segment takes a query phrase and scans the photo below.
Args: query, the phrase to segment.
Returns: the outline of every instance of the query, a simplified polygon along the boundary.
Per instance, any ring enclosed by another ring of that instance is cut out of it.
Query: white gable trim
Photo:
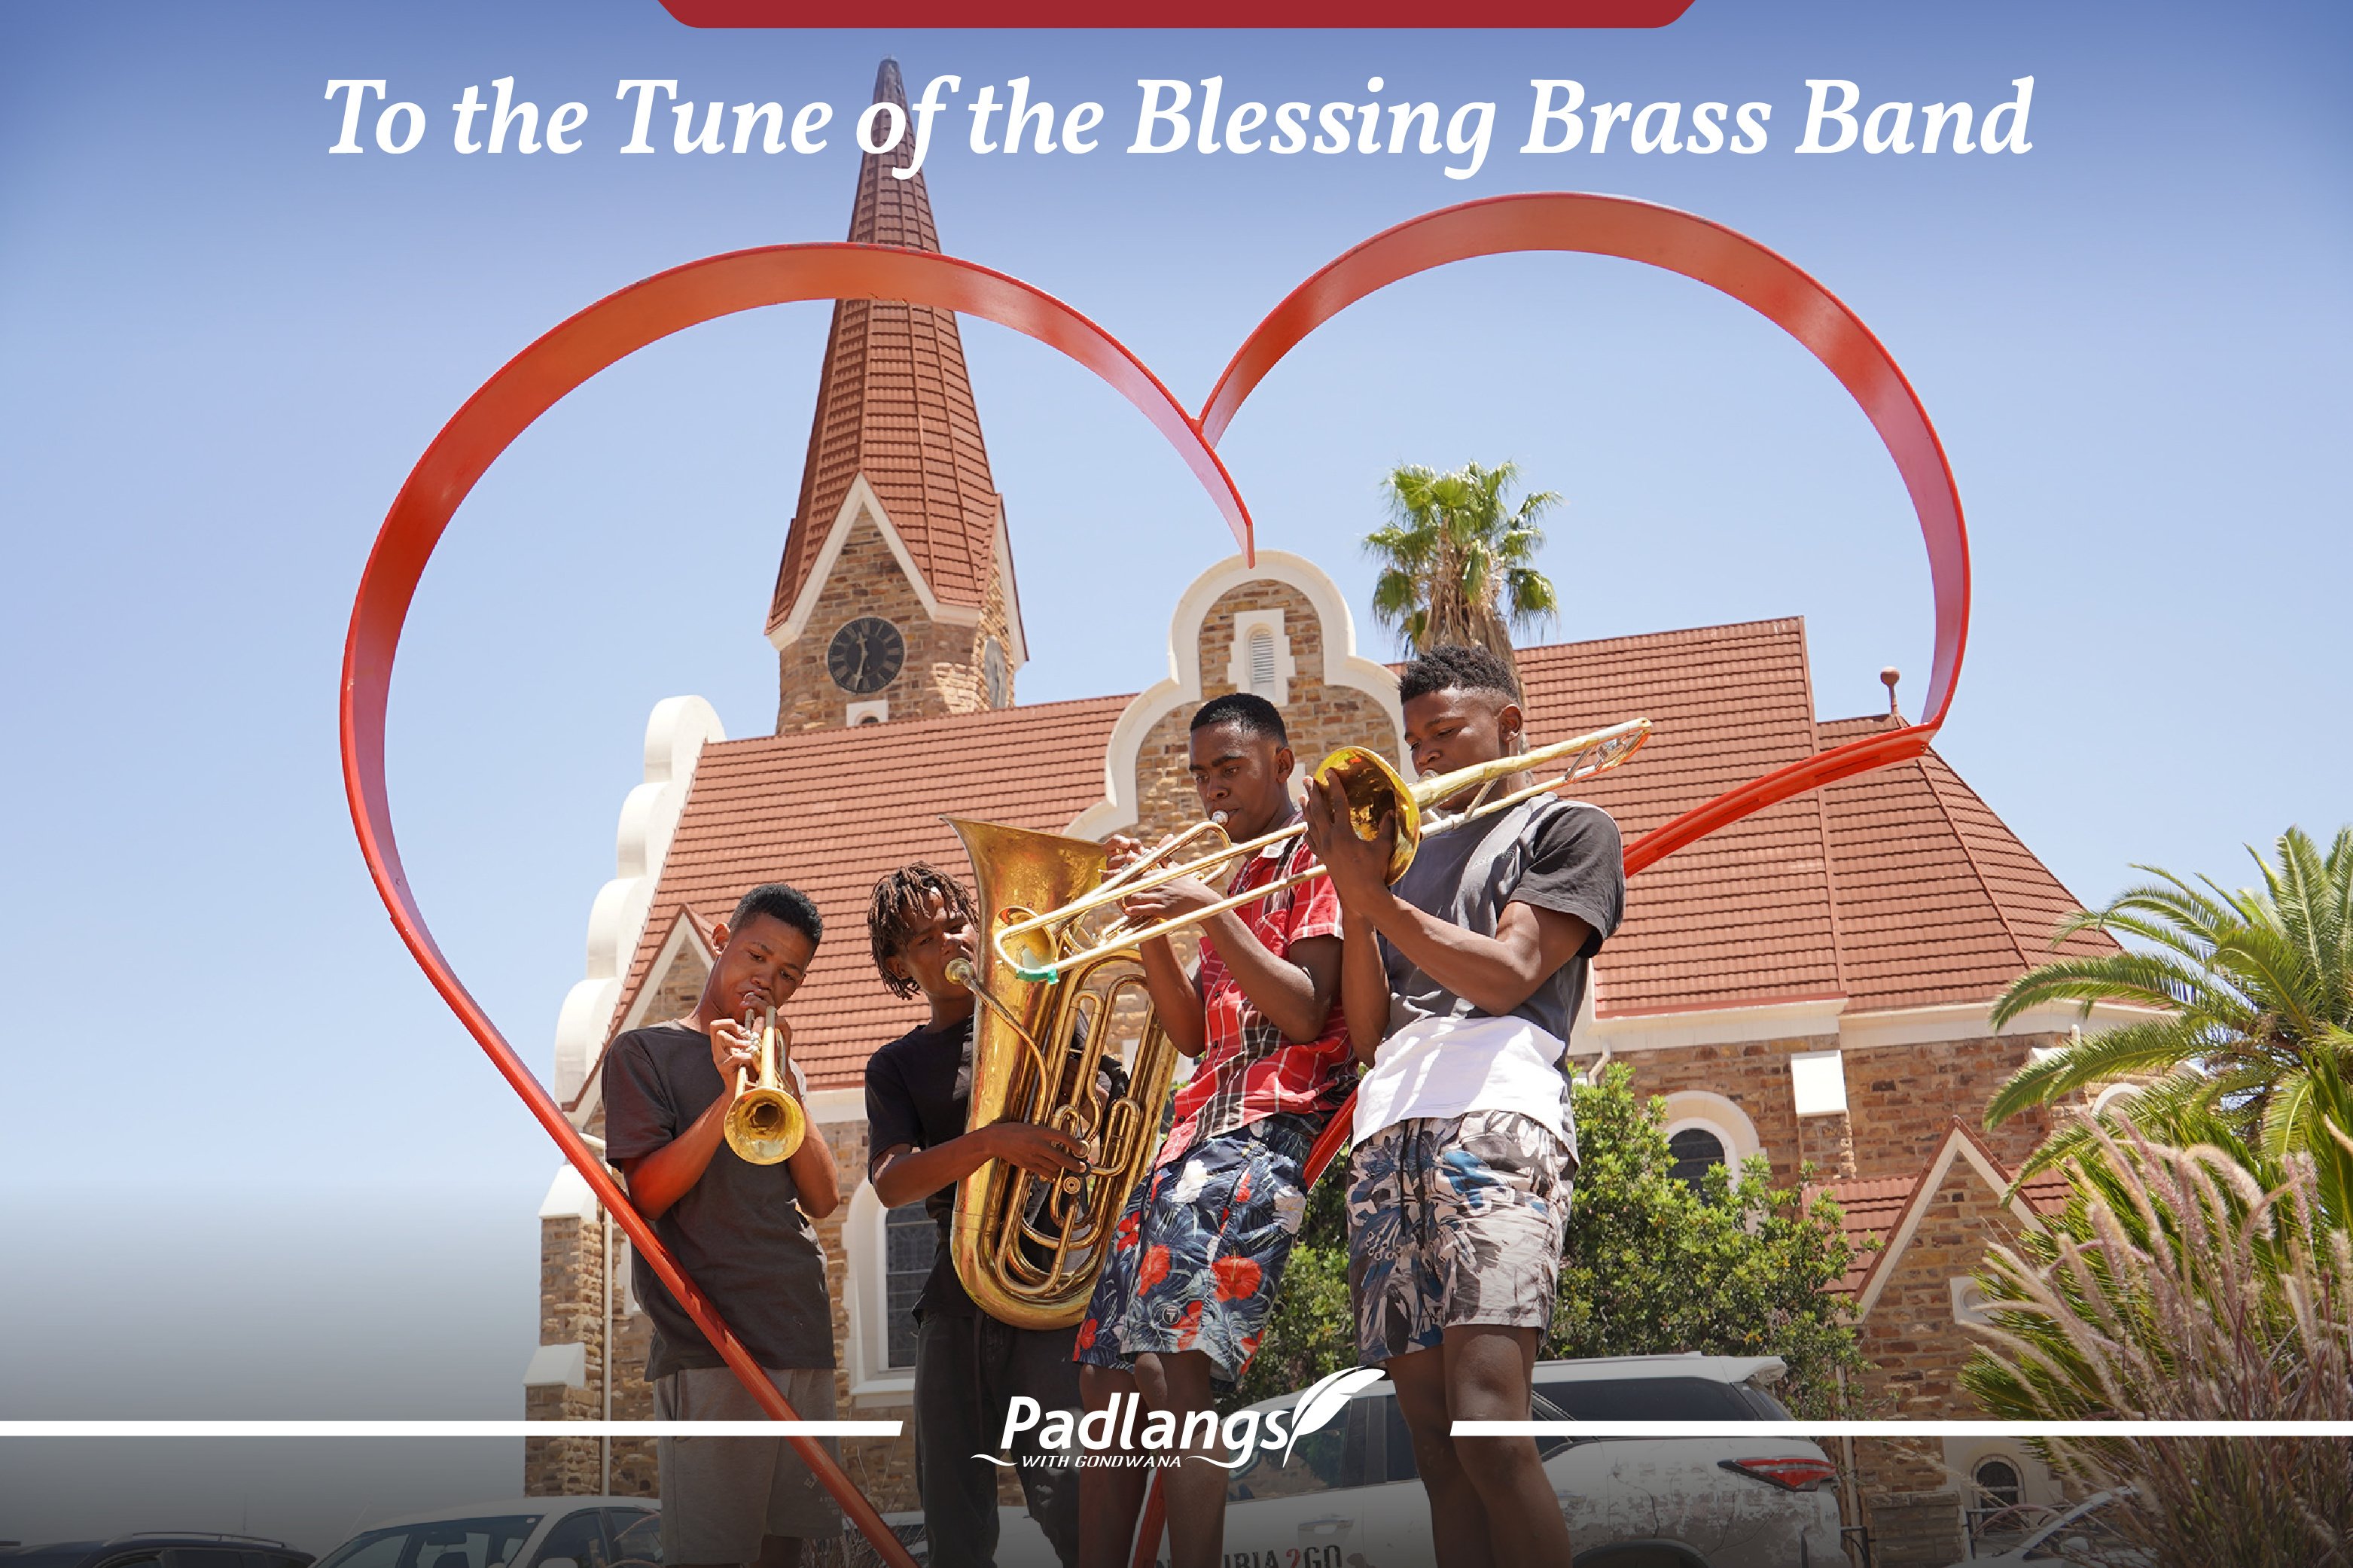
[[[1006,651],[1009,671],[1017,671],[1028,662],[1026,637],[1019,604],[1008,525],[1002,498],[1000,494],[997,499],[995,534],[995,550],[997,571],[1005,605],[1008,632]]]
[[[1907,1046],[1953,1040],[1995,1037],[1989,1001],[1847,1014],[1838,1021],[1841,1047],[1852,1049]],[[1998,1032],[2000,1036],[2067,1033],[2073,1026],[2092,1033],[2167,1016],[2158,1010],[2118,1003],[2094,1002],[2087,1016],[2077,1003],[2063,1003],[2032,1008],[2014,1018]]]
[[[2008,1189],[2010,1182],[1961,1129],[1952,1127],[1895,1229],[1874,1262],[1870,1279],[1853,1310],[1853,1321],[1859,1321],[1869,1315],[1924,1219],[1957,1158],[1965,1158],[1975,1172],[1998,1196]],[[2040,1230],[2042,1225],[2022,1195],[2014,1196],[2007,1205],[2025,1227]]]
[[[1618,1053],[1704,1045],[1837,1037],[1841,1030],[1840,1014],[1846,1002],[1841,995],[1661,1013],[1596,1016],[1581,1021],[1577,1029],[1582,1042],[1603,1045]],[[1600,987],[1588,987],[1588,997]]]
[[[831,572],[861,515],[872,521],[911,585],[926,616],[937,622],[974,626],[979,620],[979,607],[942,605],[914,563],[903,540],[863,472],[854,476],[811,568],[787,616],[768,633],[772,645],[781,652],[803,635]]]
[[[609,1032],[628,966],[642,938],[666,854],[685,804],[702,749],[710,742],[724,740],[723,727],[712,705],[698,696],[667,698],[656,704],[648,721],[643,749],[643,780],[624,800],[616,834],[616,875],[596,894],[589,916],[584,978],[568,991],[560,1010],[554,1046],[554,1093],[558,1102],[568,1102],[579,1093]]]
[[[1308,599],[1322,626],[1325,686],[1353,688],[1373,698],[1401,738],[1403,726],[1397,676],[1385,667],[1357,655],[1353,618],[1336,584],[1311,562],[1290,552],[1261,550],[1253,567],[1237,554],[1221,561],[1198,576],[1180,598],[1170,621],[1169,677],[1133,698],[1117,721],[1105,752],[1104,797],[1074,818],[1067,830],[1071,836],[1094,839],[1132,827],[1139,819],[1137,765],[1142,745],[1154,725],[1169,712],[1197,705],[1204,699],[1199,658],[1200,632],[1209,612],[1223,594],[1251,581],[1274,581],[1293,588]],[[1317,759],[1302,759],[1304,767]]]

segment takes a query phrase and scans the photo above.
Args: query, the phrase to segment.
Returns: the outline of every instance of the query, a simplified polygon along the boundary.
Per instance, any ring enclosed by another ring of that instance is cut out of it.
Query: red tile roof
[[[944,812],[1056,832],[1103,795],[1103,753],[1126,697],[1111,697],[862,727],[817,730],[711,744],[701,753],[685,810],[665,858],[646,930],[625,983],[621,1016],[638,993],[681,905],[705,922],[723,918],[746,888],[765,880],[786,880],[811,894],[826,923],[821,951],[792,1007],[796,1058],[816,1089],[858,1086],[871,1051],[922,1020],[923,1007],[891,995],[872,971],[865,932],[866,909],[874,881],[901,864],[924,858],[958,875],[968,875],[960,842],[940,818]]]
[[[1889,1008],[1980,1000],[1996,994],[2021,972],[2053,958],[2116,951],[2116,943],[2101,933],[2079,933],[2054,949],[2050,941],[2060,919],[2082,906],[1942,759],[1933,752],[1921,758],[1837,784],[1821,792],[1828,819],[1850,1010]],[[1878,728],[1885,720],[1862,718],[1821,725],[1826,748]]]
[[[1851,1010],[1988,1000],[2047,952],[2044,934],[2073,900],[1950,769],[1934,754],[1774,806],[1664,861],[1630,884],[1627,921],[1597,962],[1597,1007],[1619,1016],[1843,994]],[[795,1009],[800,1060],[819,1087],[856,1084],[867,1052],[913,1024],[919,1009],[888,995],[869,971],[861,933],[867,891],[883,871],[921,856],[963,874],[962,849],[937,816],[945,811],[1058,832],[1103,795],[1105,746],[1126,698],[1112,697],[854,729],[830,729],[714,744],[704,751],[624,994],[625,1013],[681,904],[706,921],[723,916],[745,887],[768,879],[793,881],[816,896],[832,933]],[[1641,713],[1659,722],[1655,737],[1634,761],[1587,788],[1631,837],[1734,784],[1885,721],[1813,721],[1802,622],[1790,618],[1533,648],[1519,654],[1534,741],[1557,740]],[[2096,951],[2107,939],[2079,936],[2062,951]]]
[[[830,329],[797,510],[788,531],[768,621],[771,631],[789,616],[856,475],[863,472],[933,594],[943,603],[978,608],[992,575],[998,503],[955,317],[950,311],[888,300],[844,300],[837,303]],[[913,160],[912,135],[892,153],[862,157],[849,239],[937,252],[941,247],[922,174],[902,180],[891,173]],[[907,106],[897,62],[885,60],[877,78],[874,100]]]
[[[2051,958],[2051,931],[2077,901],[1939,757],[1935,754],[1799,796],[1746,818],[1660,863],[1630,885],[1627,921],[1597,963],[1596,1008],[1604,1016],[1843,994],[1851,1011],[1989,999],[2026,969]],[[1612,812],[1630,839],[1736,784],[1886,724],[1884,717],[1815,722],[1802,620],[1784,619],[1526,649],[1518,654],[1533,743],[1556,740],[1642,713],[1658,722],[1652,739],[1634,761],[1588,785],[1586,796]],[[2056,950],[2060,954],[2114,951],[2106,937],[2083,933]]]
[[[1877,1265],[1926,1173],[1926,1167],[1914,1176],[1831,1184],[1808,1189],[1807,1201],[1826,1194],[1841,1206],[1842,1234],[1852,1249],[1848,1268],[1832,1290],[1851,1296],[1858,1294]]]
[[[1820,1184],[1805,1189],[1807,1203],[1826,1194],[1841,1207],[1841,1233],[1854,1249],[1845,1274],[1831,1290],[1858,1298],[1877,1270],[1895,1265],[1890,1247],[1905,1216],[1925,1195],[1926,1184],[1955,1138],[1966,1141],[1996,1174],[1996,1194],[2007,1194],[2016,1176],[1994,1153],[1979,1132],[1955,1116],[1945,1136],[1931,1149],[1920,1170],[1911,1176]],[[2057,1173],[2044,1173],[2023,1185],[2018,1195],[2034,1215],[2051,1215],[2063,1209],[2073,1192],[2064,1177]],[[1953,1165],[1968,1163],[1957,1152]]]
[[[1533,745],[1556,741],[1641,714],[1657,722],[1653,737],[1633,761],[1588,784],[1582,794],[1614,815],[1628,841],[1708,798],[1771,769],[1812,754],[1816,746],[1803,623],[1783,619],[1525,649],[1517,654]],[[1628,919],[1598,963],[1597,1009],[1605,1014],[1837,994],[1841,989],[1820,805],[1810,795],[1763,811],[1660,863],[1630,886]]]

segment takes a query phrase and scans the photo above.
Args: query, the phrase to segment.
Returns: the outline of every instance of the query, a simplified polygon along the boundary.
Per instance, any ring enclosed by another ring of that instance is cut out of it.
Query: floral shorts
[[[1208,1356],[1220,1388],[1237,1383],[1258,1346],[1282,1272],[1305,1213],[1302,1170],[1321,1119],[1278,1114],[1202,1142],[1138,1184],[1077,1334],[1077,1361],[1086,1364],[1125,1370],[1138,1354],[1201,1351]]]
[[[1546,1328],[1551,1320],[1575,1162],[1567,1146],[1546,1126],[1518,1113],[1488,1110],[1449,1120],[1413,1119],[1385,1128],[1356,1147],[1348,1171],[1349,1279],[1360,1362],[1367,1365],[1440,1344],[1446,1327],[1472,1324]]]

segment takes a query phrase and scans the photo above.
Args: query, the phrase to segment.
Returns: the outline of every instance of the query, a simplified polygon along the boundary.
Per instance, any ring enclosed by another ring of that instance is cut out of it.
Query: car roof
[[[367,1522],[363,1529],[372,1531],[412,1524],[427,1524],[472,1518],[554,1513],[594,1506],[638,1508],[659,1511],[656,1499],[604,1495],[569,1495],[495,1500],[431,1510],[400,1514]]]
[[[1695,1353],[1655,1354],[1544,1362],[1536,1363],[1535,1377],[1539,1382],[1600,1381],[1663,1376],[1690,1377],[1731,1384],[1752,1383],[1763,1387],[1779,1380],[1788,1372],[1787,1362],[1777,1356],[1744,1357]]]
[[[1693,1378],[1729,1384],[1750,1383],[1761,1388],[1779,1379],[1787,1372],[1787,1363],[1778,1356],[1739,1357],[1685,1352],[1540,1362],[1535,1364],[1534,1381],[1538,1384],[1566,1382],[1599,1382],[1665,1377]],[[1394,1394],[1390,1381],[1385,1376],[1353,1392],[1351,1399],[1382,1398]],[[1255,1410],[1287,1409],[1299,1398],[1296,1389],[1267,1398],[1245,1408]]]

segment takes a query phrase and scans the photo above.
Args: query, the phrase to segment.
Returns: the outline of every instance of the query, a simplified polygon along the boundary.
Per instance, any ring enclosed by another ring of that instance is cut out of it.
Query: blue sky
[[[2142,860],[2239,877],[2244,842],[2351,821],[2341,663],[2353,174],[2341,6],[1698,5],[1674,27],[1647,34],[694,33],[642,0],[586,5],[12,8],[0,16],[0,511],[9,540],[0,975],[20,999],[1,1047],[16,1110],[0,1163],[0,1226],[26,1281],[0,1300],[0,1415],[510,1415],[534,1328],[535,1205],[556,1158],[393,940],[353,845],[335,763],[333,684],[353,586],[385,505],[439,423],[508,355],[581,305],[660,268],[734,247],[841,237],[856,162],[844,116],[820,155],[624,158],[617,78],[674,76],[691,99],[859,104],[886,52],[917,86],[942,71],[1108,108],[1091,156],[975,155],[944,119],[926,171],[945,245],[1060,294],[1123,337],[1189,401],[1288,286],[1357,239],[1420,210],[1514,188],[1619,191],[1698,210],[1777,247],[1842,295],[1906,366],[1949,449],[1970,519],[1978,592],[1969,658],[1941,749],[2081,897],[2108,897]],[[1321,332],[1259,391],[1224,444],[1267,543],[1316,558],[1363,607],[1375,480],[1393,463],[1513,459],[1567,499],[1546,554],[1569,638],[1802,613],[1824,717],[1874,710],[1883,664],[1926,674],[1927,575],[1892,467],[1826,373],[1761,320],[1686,281],[1591,258],[1482,261],[1393,288]],[[392,792],[411,874],[445,949],[541,1070],[654,701],[699,691],[739,736],[772,722],[776,672],[760,627],[797,479],[826,312],[813,305],[707,324],[617,366],[520,439],[468,502],[425,581],[394,688]],[[976,324],[965,342],[1018,558],[1031,651],[1025,701],[1135,689],[1157,678],[1176,588],[1231,547],[1192,481],[1126,406],[1042,347]],[[1388,99],[1498,102],[1495,148],[1474,180],[1445,179],[1438,157],[1127,155],[1139,77],[1214,76],[1235,100]],[[1519,154],[1533,76],[1578,78],[1593,99],[1769,101],[1772,145],[1754,157]],[[2036,79],[2026,156],[1797,156],[1809,76],[1853,79],[1864,100],[1999,101]],[[460,157],[446,142],[457,94],[512,73],[523,98],[590,106],[580,153]],[[417,152],[336,158],[326,79],[360,76],[432,110]],[[163,1266],[207,1287],[160,1322],[135,1304]]]

